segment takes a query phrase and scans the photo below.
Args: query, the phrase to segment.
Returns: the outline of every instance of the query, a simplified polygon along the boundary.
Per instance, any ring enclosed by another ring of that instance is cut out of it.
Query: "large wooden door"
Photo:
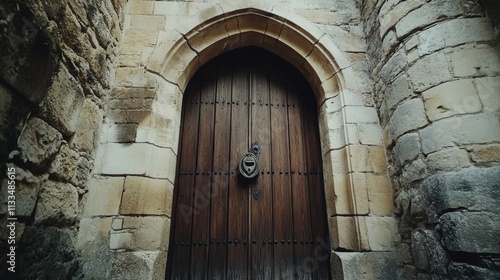
[[[217,57],[201,68],[191,81],[184,96],[182,130],[169,251],[167,279],[330,279],[328,230],[327,226],[316,106],[311,89],[301,75],[287,63],[276,56],[256,48],[242,48]],[[238,164],[241,158],[255,143],[260,149],[258,156],[259,174],[256,180],[247,179],[239,174]]]

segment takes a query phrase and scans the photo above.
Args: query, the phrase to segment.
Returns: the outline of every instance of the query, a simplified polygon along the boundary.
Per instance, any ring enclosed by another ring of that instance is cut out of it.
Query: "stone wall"
[[[499,47],[495,30],[498,26],[498,10],[490,9],[494,4],[487,0],[486,11],[479,1],[438,0],[428,1],[414,0],[410,1],[387,0],[383,1],[363,1],[363,15],[366,20],[365,29],[371,65],[375,82],[374,92],[390,163],[390,171],[395,193],[396,210],[402,242],[399,246],[403,264],[400,277],[404,279],[497,279],[500,274],[498,258],[500,253],[498,233],[500,222],[498,203],[500,196],[500,124],[500,66]]]
[[[103,103],[107,102],[111,76],[115,67],[118,43],[122,32],[122,12],[126,1],[111,0],[103,1],[5,1],[0,4],[0,162],[1,169],[0,246],[2,267],[0,278],[7,279],[57,279],[109,275],[109,268],[104,261],[98,268],[87,265],[88,258],[95,258],[100,254],[108,254],[107,250],[82,252],[77,235],[88,187],[87,182],[92,169],[103,118]],[[8,191],[8,181],[5,176],[8,168],[15,168],[16,224],[16,273],[7,272],[6,265],[8,257],[4,253],[12,243],[7,243],[8,237],[12,235],[6,226],[7,218],[15,214],[7,211]]]

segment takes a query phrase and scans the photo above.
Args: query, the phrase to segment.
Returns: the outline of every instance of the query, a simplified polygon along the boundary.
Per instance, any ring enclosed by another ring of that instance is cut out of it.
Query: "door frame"
[[[169,37],[161,32],[157,33],[157,43],[153,46],[144,68],[134,71],[124,68],[116,70],[115,87],[129,87],[136,91],[154,92],[155,99],[148,114],[139,116],[135,142],[126,144],[106,142],[100,146],[99,163],[93,173],[103,176],[123,176],[116,180],[126,192],[130,175],[148,186],[134,191],[154,193],[160,184],[167,184],[167,193],[158,201],[170,206],[159,210],[150,208],[150,200],[135,201],[131,195],[127,200],[118,192],[108,193],[110,201],[118,200],[117,219],[121,219],[121,223],[113,223],[110,233],[112,256],[117,261],[112,264],[125,274],[127,267],[122,264],[141,261],[148,263],[145,274],[160,278],[164,277],[170,228],[171,201],[175,179],[183,92],[189,81],[199,68],[212,58],[227,51],[245,46],[256,46],[274,53],[290,63],[300,71],[312,88],[317,102],[326,204],[332,253],[332,274],[334,279],[342,279],[349,276],[359,260],[380,260],[384,263],[393,263],[391,255],[385,253],[395,251],[394,244],[397,239],[397,225],[394,213],[391,183],[388,174],[384,143],[376,109],[372,106],[364,104],[362,95],[358,88],[354,72],[349,61],[324,32],[286,7],[274,3],[245,1],[239,3],[214,5],[183,21]],[[369,131],[377,137],[363,139],[362,131]],[[109,213],[94,213],[93,217],[109,217]],[[130,267],[129,275],[140,275]],[[170,30],[166,23],[160,30]]]

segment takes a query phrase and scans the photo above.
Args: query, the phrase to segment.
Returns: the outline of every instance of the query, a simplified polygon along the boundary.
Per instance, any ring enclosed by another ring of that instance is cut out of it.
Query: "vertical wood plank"
[[[230,165],[230,176],[228,220],[228,236],[239,242],[232,246],[228,246],[228,258],[227,275],[228,279],[248,279],[248,264],[249,250],[251,243],[249,233],[249,200],[251,197],[249,193],[249,183],[238,176],[238,166],[240,158],[248,151],[249,145],[249,84],[250,74],[249,63],[245,58],[235,61],[233,72],[231,122]]]
[[[271,177],[269,173],[271,168],[270,115],[269,107],[261,104],[269,104],[269,84],[266,66],[258,62],[263,60],[258,58],[258,54],[252,58],[251,93],[250,104],[251,115],[250,119],[251,125],[251,142],[256,142],[260,145],[262,150],[259,159],[260,170],[265,172],[265,174],[260,174],[258,180],[258,187],[260,191],[260,196],[258,200],[250,199],[251,205],[251,225],[252,247],[251,254],[252,262],[251,266],[252,270],[251,279],[274,279],[273,272],[273,245],[268,243],[264,244],[273,238],[273,191],[271,183]]]
[[[272,156],[271,161],[273,197],[273,212],[274,234],[272,239],[274,244],[274,277],[277,279],[283,279],[290,278],[293,274],[294,267],[293,248],[280,241],[291,239],[293,232],[293,226],[294,222],[292,218],[293,207],[291,203],[292,198],[291,194],[289,168],[290,169],[288,129],[287,100],[285,79],[283,69],[283,64],[274,57],[270,57],[265,61],[269,63],[266,68],[270,69],[270,98],[271,120],[270,124],[271,130],[271,152]]]
[[[314,241],[312,256],[316,268],[312,270],[312,276],[316,279],[330,279],[331,275],[329,262],[330,256],[328,232],[326,213],[326,206],[323,183],[321,153],[319,138],[319,131],[317,120],[317,109],[316,105],[311,99],[302,101],[304,109],[302,111],[302,118],[304,121],[304,128],[306,143],[305,147],[307,162],[309,196],[311,208],[310,217],[312,228],[312,241]],[[305,84],[300,88],[302,92],[310,92],[309,86]]]
[[[175,193],[174,208],[172,226],[172,235],[169,252],[170,258],[168,273],[172,279],[188,279],[189,275],[189,270],[190,252],[189,247],[180,245],[191,242],[191,231],[193,212],[194,176],[189,175],[195,171],[197,154],[196,156],[197,147],[199,115],[200,86],[199,79],[195,78],[188,88],[184,101],[182,139],[193,139],[193,141],[183,141],[179,150],[183,156],[180,159],[178,167],[177,182]]]
[[[294,245],[295,263],[295,272],[300,279],[311,279],[309,262],[312,251],[309,245],[303,243],[304,241],[312,239],[311,233],[311,229],[309,197],[309,191],[307,187],[307,177],[303,174],[306,170],[306,158],[304,146],[306,145],[304,138],[303,124],[301,112],[301,109],[305,108],[299,98],[299,94],[305,94],[300,91],[301,80],[296,73],[289,73],[289,81],[287,85],[288,91],[288,108],[290,151],[291,171],[292,169],[291,181],[293,208],[293,237],[298,243]]]
[[[229,155],[231,112],[231,79],[232,81],[231,65],[227,59],[222,60],[220,58],[215,61],[217,65],[217,81],[215,101],[215,121],[214,132],[213,155],[213,171],[211,172],[212,182],[210,218],[210,223],[209,268],[208,279],[226,279],[226,256],[227,247],[231,246],[228,242],[227,226],[228,226],[227,214],[228,208],[228,180],[229,176],[225,175],[229,172]],[[223,240],[219,245],[213,240]]]
[[[204,174],[212,170],[213,156],[214,122],[214,107],[213,102],[215,97],[216,83],[216,73],[208,67],[202,69],[201,75],[202,79],[201,86],[199,136],[198,141],[197,164],[195,184],[195,191],[193,205],[194,210],[192,231],[191,262],[191,278],[198,279],[205,279],[208,273],[207,266],[208,262],[209,226],[211,199],[211,177]]]

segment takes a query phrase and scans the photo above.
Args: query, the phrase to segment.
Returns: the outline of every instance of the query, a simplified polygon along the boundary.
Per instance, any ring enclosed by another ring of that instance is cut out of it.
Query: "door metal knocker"
[[[259,170],[258,157],[261,150],[260,146],[256,143],[254,143],[248,153],[244,154],[239,163],[239,171],[241,175],[245,178],[250,179],[255,179],[259,174]],[[260,195],[260,192],[258,188],[258,181],[256,178],[254,184],[255,183],[253,191],[253,195],[255,199],[258,199]]]

